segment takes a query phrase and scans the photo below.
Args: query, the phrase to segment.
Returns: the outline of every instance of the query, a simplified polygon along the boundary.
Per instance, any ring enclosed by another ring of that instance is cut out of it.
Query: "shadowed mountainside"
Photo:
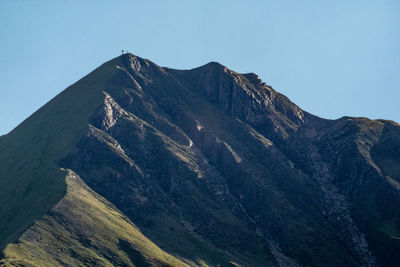
[[[346,117],[336,120],[325,120],[307,113],[263,82],[254,74],[238,74],[215,62],[190,70],[177,70],[159,67],[150,61],[126,53],[106,63],[61,93],[11,132],[0,138],[0,240],[4,254],[2,262],[5,266],[76,265],[148,266],[152,265],[291,266],[299,265],[312,266],[395,266],[400,259],[400,125],[390,121]]]

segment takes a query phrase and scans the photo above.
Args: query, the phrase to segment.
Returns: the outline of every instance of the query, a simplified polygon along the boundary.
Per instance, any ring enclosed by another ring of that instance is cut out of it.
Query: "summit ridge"
[[[395,266],[399,261],[400,241],[400,125],[390,121],[345,117],[335,120],[327,120],[308,113],[264,82],[254,73],[240,74],[218,63],[212,62],[191,70],[177,70],[163,67],[129,53],[110,60],[62,92],[8,134],[0,138],[0,240],[3,253],[0,265],[5,266],[58,266],[161,266]]]

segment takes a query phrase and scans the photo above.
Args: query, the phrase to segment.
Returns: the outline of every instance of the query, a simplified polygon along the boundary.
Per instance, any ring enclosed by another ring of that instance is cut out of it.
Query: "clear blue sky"
[[[287,96],[302,108],[321,117],[334,119],[346,115],[389,119],[400,122],[400,0],[337,0],[333,1],[309,0],[274,0],[245,1],[225,0],[171,1],[167,0],[125,1],[37,1],[1,0],[0,5],[0,135],[8,132],[58,93],[105,61],[119,55],[121,49],[126,49],[139,56],[147,58],[160,65],[183,69],[193,68],[211,61],[217,61],[238,72],[255,72],[268,84]]]

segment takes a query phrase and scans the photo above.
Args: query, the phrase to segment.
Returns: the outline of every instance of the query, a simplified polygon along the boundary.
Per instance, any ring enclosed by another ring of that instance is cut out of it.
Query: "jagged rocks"
[[[6,152],[5,143],[16,140],[17,147],[24,132],[32,133],[22,147],[39,151],[27,160],[15,151],[7,152],[25,164],[18,168],[40,170],[42,181],[52,181],[53,177],[48,170],[61,167],[71,169],[93,190],[139,227],[143,234],[163,250],[190,264],[261,266],[275,265],[286,266],[302,265],[307,266],[394,266],[399,261],[400,175],[399,158],[400,126],[392,122],[348,117],[333,121],[321,119],[304,111],[262,81],[253,73],[242,75],[214,62],[192,70],[185,71],[162,68],[149,61],[129,54],[125,54],[107,63],[64,92],[33,116],[39,123],[29,119],[14,132],[0,138],[0,147]],[[118,246],[117,253],[123,252],[127,261],[147,262],[142,251],[124,239],[113,240]],[[8,240],[25,226],[45,213],[44,209],[29,218],[27,224],[16,224],[15,229],[10,226],[1,228],[0,234]],[[53,200],[47,204],[52,208],[63,195],[52,196],[46,182],[42,182],[42,197]],[[2,163],[16,178],[20,172],[7,160],[2,159]],[[6,193],[21,185],[2,183]],[[26,206],[45,202],[38,198],[32,204],[25,200]],[[9,217],[14,206],[7,210],[1,211]],[[30,188],[29,182],[21,183],[24,188]],[[0,181],[14,181],[7,176]],[[38,128],[43,120],[45,127]]]

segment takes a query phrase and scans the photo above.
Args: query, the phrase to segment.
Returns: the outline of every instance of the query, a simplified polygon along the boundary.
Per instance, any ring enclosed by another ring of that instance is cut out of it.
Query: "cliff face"
[[[67,136],[71,139],[52,159],[54,167],[70,169],[93,194],[113,207],[102,211],[106,214],[116,212],[127,217],[115,224],[122,228],[127,223],[133,227],[138,227],[146,240],[139,244],[128,237],[116,237],[113,231],[99,223],[98,229],[107,229],[104,236],[91,235],[80,225],[65,221],[63,226],[75,233],[78,227],[81,238],[67,237],[81,246],[91,248],[91,252],[65,251],[63,255],[47,252],[46,257],[55,260],[62,257],[66,263],[74,252],[82,259],[80,263],[97,259],[92,253],[118,266],[115,255],[125,255],[123,264],[138,264],[135,259],[147,264],[231,265],[256,266],[276,265],[285,266],[299,265],[314,266],[330,265],[345,266],[394,266],[399,260],[400,242],[400,126],[393,122],[344,117],[338,120],[324,120],[302,110],[288,99],[264,83],[254,74],[238,74],[217,63],[211,63],[195,69],[185,71],[162,68],[147,60],[127,54],[111,61],[69,88],[43,108],[36,121],[51,111],[55,119],[48,122],[49,129],[57,126],[57,116],[67,119],[68,128],[81,127]],[[3,226],[2,235],[7,242],[21,233],[19,229],[44,215],[58,221],[61,212],[47,211],[43,208],[15,228]],[[38,259],[42,256],[27,245],[25,232],[18,250],[12,245],[6,246],[3,264],[11,264],[20,260],[17,251],[27,251]],[[42,196],[53,197],[48,205],[51,209],[56,203],[72,203],[69,191],[65,194],[47,192]],[[24,128],[34,128],[29,119],[13,132],[1,139],[0,147],[7,141],[22,133]],[[53,103],[61,102],[65,105],[83,95],[89,97],[79,105],[74,104],[69,110]],[[49,135],[44,144],[51,149],[59,132],[45,133]],[[65,231],[55,231],[51,225],[46,230],[54,236],[61,235]],[[81,208],[78,213],[83,218],[93,216]],[[157,246],[157,255],[151,255],[151,246]],[[21,196],[24,208],[32,206]],[[66,248],[65,243],[55,243],[54,247]],[[13,210],[12,204],[7,210],[3,209],[5,214]],[[106,73],[100,82],[97,75]],[[35,190],[28,190],[28,194],[35,194]],[[49,157],[43,152],[40,157]]]

